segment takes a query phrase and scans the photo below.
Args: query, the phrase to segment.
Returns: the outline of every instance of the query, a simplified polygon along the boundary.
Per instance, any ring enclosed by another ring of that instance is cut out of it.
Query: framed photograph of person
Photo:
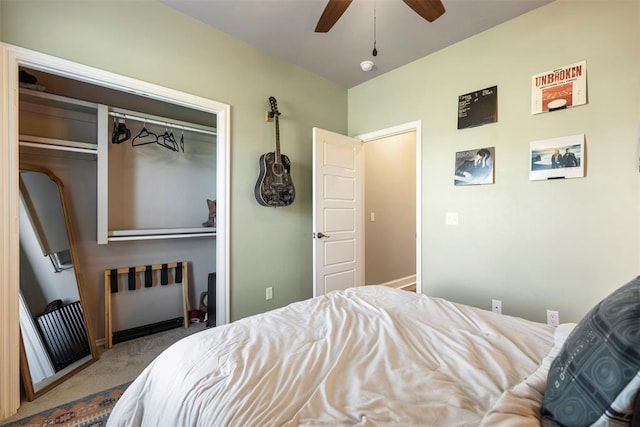
[[[585,134],[580,134],[543,140],[533,141],[530,144],[530,163],[529,180],[541,180],[571,178],[579,178],[584,177],[585,149]]]
[[[455,159],[454,186],[472,185],[494,184],[495,146],[485,148],[456,152]]]

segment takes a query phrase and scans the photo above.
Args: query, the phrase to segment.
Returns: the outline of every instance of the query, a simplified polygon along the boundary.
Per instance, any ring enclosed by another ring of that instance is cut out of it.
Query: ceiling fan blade
[[[425,19],[430,22],[432,22],[445,13],[445,8],[440,0],[403,0],[406,4],[418,14]]]
[[[329,0],[329,1],[322,14],[318,22],[316,27],[315,32],[319,32],[324,33],[328,32],[334,25],[346,10],[350,4],[351,4],[352,0]]]

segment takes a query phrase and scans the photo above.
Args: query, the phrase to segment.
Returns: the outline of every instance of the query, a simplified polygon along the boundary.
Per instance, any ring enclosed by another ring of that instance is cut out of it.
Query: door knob
[[[321,239],[326,237],[327,238],[331,237],[330,236],[325,234],[321,232],[318,232],[317,235],[318,238]]]

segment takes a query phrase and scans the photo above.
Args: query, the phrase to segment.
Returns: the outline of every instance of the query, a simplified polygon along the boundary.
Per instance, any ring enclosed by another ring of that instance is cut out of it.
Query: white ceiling
[[[318,74],[342,86],[349,88],[420,58],[548,3],[554,0],[442,0],[446,10],[445,14],[432,23],[421,18],[401,0],[354,0],[340,19],[328,33],[315,33],[314,29],[328,0],[159,0],[164,4],[248,43],[265,52]],[[364,60],[373,60],[376,64],[370,72],[363,72],[358,65]],[[374,35],[374,4],[376,12],[376,44],[378,56],[372,57]]]

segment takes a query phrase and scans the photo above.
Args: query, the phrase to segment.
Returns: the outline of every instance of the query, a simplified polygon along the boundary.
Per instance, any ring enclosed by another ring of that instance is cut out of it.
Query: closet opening
[[[69,191],[79,256],[88,294],[96,337],[102,337],[103,283],[101,272],[106,268],[187,260],[190,264],[189,306],[198,308],[201,293],[207,290],[208,275],[215,272],[217,277],[215,325],[229,323],[228,279],[229,185],[229,141],[230,106],[216,101],[10,45],[0,44],[2,108],[0,112],[0,159],[3,163],[1,192],[6,204],[0,215],[0,222],[7,252],[0,263],[1,304],[7,320],[0,329],[3,335],[0,357],[7,361],[0,370],[0,375],[6,379],[0,386],[0,413],[4,416],[13,412],[19,400],[19,381],[16,371],[19,350],[19,316],[18,303],[20,274],[19,235],[17,228],[19,205],[18,175],[20,161],[46,162],[60,175]],[[134,316],[140,322],[159,310],[154,297],[141,304],[131,299],[119,307],[127,323]],[[161,137],[154,145],[132,146],[131,139],[142,133],[142,128]],[[203,223],[209,222],[209,199],[217,202],[216,226],[203,231]],[[202,177],[179,172],[185,161],[199,163],[194,169],[210,174]],[[44,126],[29,127],[29,122],[53,114],[56,118]],[[122,158],[136,167],[108,173]],[[70,120],[78,125],[70,135],[61,126]],[[127,134],[119,124],[122,118],[131,135],[126,142]],[[111,143],[114,131],[120,143]],[[143,120],[136,120],[126,115],[136,115]],[[24,112],[20,104],[30,104]]]
[[[91,243],[92,236],[82,233],[84,255],[91,260],[92,277],[99,277],[101,270],[145,263],[154,264],[184,259],[191,264],[191,285],[188,307],[197,307],[202,294],[207,292],[207,276],[216,271],[217,223],[209,221],[209,204],[217,199],[217,113],[157,99],[145,94],[126,92],[27,67],[20,67],[19,155],[20,160],[66,170],[70,195],[83,207],[75,219],[81,230],[95,229],[95,244]],[[114,295],[117,301],[112,314],[118,330],[144,326],[161,320],[153,312],[181,314],[174,295],[152,295],[148,292],[128,295]],[[101,283],[89,284],[99,301]]]

